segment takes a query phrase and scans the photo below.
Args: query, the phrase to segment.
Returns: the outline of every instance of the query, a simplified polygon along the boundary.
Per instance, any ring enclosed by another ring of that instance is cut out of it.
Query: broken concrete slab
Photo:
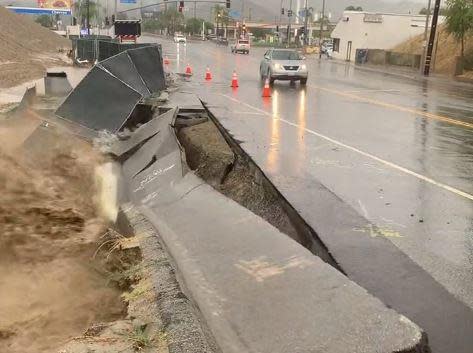
[[[176,107],[163,114],[155,117],[147,123],[144,124],[139,127],[126,139],[121,140],[117,140],[114,144],[109,147],[109,151],[116,156],[119,157],[128,152],[137,146],[144,141],[157,134],[171,125],[175,118],[176,114]]]
[[[126,160],[123,165],[123,174],[129,178],[132,178],[156,161],[158,152],[162,158],[166,154],[179,149],[176,139],[173,136],[172,128],[168,125],[163,127],[160,131],[141,146],[138,151]],[[164,150],[167,153],[163,153]]]
[[[157,160],[146,169],[134,177],[130,183],[130,197],[135,203],[140,204],[147,201],[149,195],[159,193],[162,188],[167,186],[168,184],[181,178],[183,174],[181,163],[181,153],[179,149],[176,149],[175,151]]]
[[[176,106],[180,106],[179,107],[181,111],[204,111],[202,104],[198,96],[193,93],[183,92],[175,92],[169,97],[169,101],[163,106],[171,108]]]

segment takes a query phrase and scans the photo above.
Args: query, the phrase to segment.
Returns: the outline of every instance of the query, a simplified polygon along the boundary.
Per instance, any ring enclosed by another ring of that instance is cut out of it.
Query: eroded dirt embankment
[[[83,333],[88,326],[94,322],[114,320],[122,316],[126,308],[120,296],[122,292],[112,286],[108,278],[98,271],[93,256],[97,248],[97,243],[106,230],[105,224],[97,215],[94,199],[93,172],[98,158],[85,143],[75,140],[70,136],[55,136],[56,145],[50,146],[32,143],[35,148],[10,150],[5,145],[0,148],[0,352],[19,353],[55,351],[69,338]],[[10,137],[15,136],[15,129],[10,129]]]

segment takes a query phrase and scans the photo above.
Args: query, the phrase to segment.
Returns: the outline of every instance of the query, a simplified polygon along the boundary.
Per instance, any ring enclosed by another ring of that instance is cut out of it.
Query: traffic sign
[[[241,17],[241,12],[237,10],[232,9],[232,10],[229,11],[229,17],[236,19],[242,18]]]

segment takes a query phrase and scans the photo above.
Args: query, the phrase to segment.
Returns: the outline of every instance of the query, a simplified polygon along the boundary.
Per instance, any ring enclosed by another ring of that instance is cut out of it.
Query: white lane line
[[[361,201],[362,200],[358,200],[358,202],[365,218],[368,219],[369,217],[367,209],[365,207]]]
[[[345,93],[400,93],[401,91],[397,89],[363,89],[361,90],[352,90],[342,91]]]
[[[385,160],[381,158],[353,147],[307,128],[303,128],[304,131],[321,138],[334,144],[369,158],[404,173],[412,176],[460,196],[473,201],[473,195],[437,181],[431,178],[410,170],[394,163]],[[279,120],[291,126],[301,129],[299,125],[281,118],[275,117],[271,114],[263,110],[229,96],[224,94],[220,94],[224,97],[239,104],[246,106],[262,113],[268,117]]]

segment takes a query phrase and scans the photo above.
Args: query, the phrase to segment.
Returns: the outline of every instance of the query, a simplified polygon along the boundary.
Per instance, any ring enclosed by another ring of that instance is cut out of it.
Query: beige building
[[[426,17],[423,15],[399,14],[377,13],[365,12],[345,11],[343,15],[331,35],[334,42],[333,58],[354,62],[355,58],[356,49],[390,49],[403,42],[411,38],[424,33]],[[443,22],[444,18],[440,16],[439,23]]]

